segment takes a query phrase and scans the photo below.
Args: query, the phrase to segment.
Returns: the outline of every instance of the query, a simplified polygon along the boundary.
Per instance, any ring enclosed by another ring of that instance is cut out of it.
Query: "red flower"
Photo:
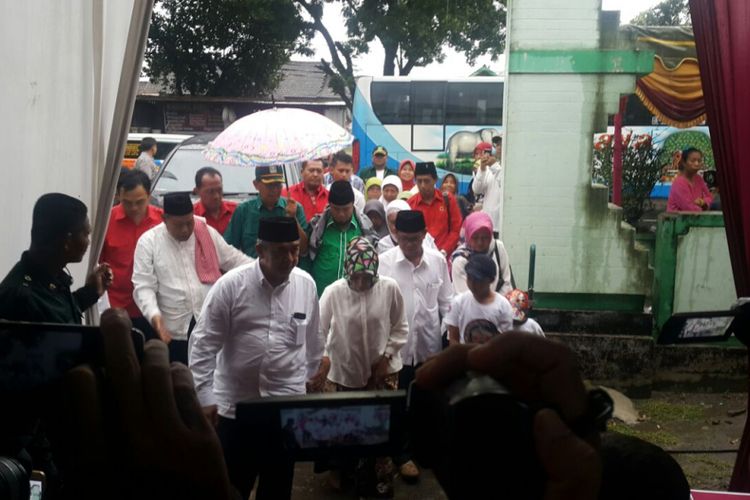
[[[636,139],[634,143],[634,147],[639,149],[643,147],[650,147],[652,139],[652,137],[648,134],[641,134],[643,135],[636,136]]]

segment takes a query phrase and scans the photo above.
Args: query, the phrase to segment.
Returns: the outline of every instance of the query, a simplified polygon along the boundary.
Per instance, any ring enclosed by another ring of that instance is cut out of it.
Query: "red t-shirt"
[[[194,206],[194,215],[200,216],[205,218],[208,225],[215,228],[222,236],[227,227],[237,206],[236,203],[224,201],[222,203],[220,214],[218,218],[213,218],[206,215],[206,210],[201,201],[198,201]]]
[[[328,203],[328,199],[329,193],[327,189],[321,185],[315,194],[311,195],[305,190],[304,183],[300,182],[289,189],[289,196],[296,201],[301,204],[304,210],[306,219],[308,222],[316,215],[323,212]]]
[[[427,230],[434,239],[439,250],[444,250],[449,257],[456,248],[457,248],[462,220],[460,209],[454,196],[449,193],[447,195],[450,206],[448,211],[443,199],[443,195],[439,190],[435,189],[435,194],[431,203],[424,202],[420,192],[408,199],[408,203],[411,208],[422,212],[424,216]]]
[[[132,220],[127,217],[121,204],[112,208],[108,228],[99,262],[106,262],[111,266],[113,273],[113,281],[108,291],[109,300],[112,307],[125,308],[131,317],[139,317],[143,315],[134,302],[132,278],[135,248],[140,236],[148,230],[162,222],[162,209],[149,204],[147,214],[139,225],[135,225]]]

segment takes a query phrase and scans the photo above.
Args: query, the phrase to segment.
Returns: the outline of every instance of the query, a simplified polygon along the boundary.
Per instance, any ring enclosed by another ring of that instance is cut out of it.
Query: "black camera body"
[[[489,376],[470,373],[442,391],[423,390],[413,383],[409,390],[408,411],[411,443],[417,459],[421,464],[434,470],[443,488],[450,498],[486,498],[531,499],[542,498],[546,481],[545,475],[537,457],[533,434],[533,422],[535,410],[512,395],[506,388]]]
[[[349,392],[262,398],[237,404],[237,420],[254,429],[262,428],[268,446],[282,448],[293,459],[299,461],[314,461],[334,458],[387,456],[400,453],[405,430],[408,434],[411,447],[419,464],[434,470],[442,486],[450,498],[484,498],[533,499],[542,498],[546,481],[544,473],[537,457],[533,434],[534,409],[514,396],[492,377],[470,373],[442,391],[423,390],[413,382],[407,394],[403,391]]]

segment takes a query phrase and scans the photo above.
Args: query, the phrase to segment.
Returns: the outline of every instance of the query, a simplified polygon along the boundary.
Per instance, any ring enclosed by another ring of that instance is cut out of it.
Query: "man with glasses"
[[[449,312],[454,293],[445,258],[439,251],[424,247],[423,243],[427,233],[427,229],[423,213],[416,210],[402,210],[396,215],[395,226],[398,245],[380,255],[380,275],[392,278],[397,281],[403,297],[405,314],[409,329],[406,345],[401,351],[403,367],[399,374],[398,389],[407,389],[415,376],[416,369],[430,357],[439,353],[442,348],[441,319]],[[411,459],[408,446],[405,442],[402,452],[394,460],[402,477],[408,481],[417,479],[420,471]]]

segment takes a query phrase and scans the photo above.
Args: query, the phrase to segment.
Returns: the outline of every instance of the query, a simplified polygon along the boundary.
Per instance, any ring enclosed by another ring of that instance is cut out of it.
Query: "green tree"
[[[313,19],[313,26],[326,40],[332,62],[322,61],[332,79],[332,88],[350,104],[354,87],[354,69],[352,61],[355,57],[369,53],[369,43],[377,40],[384,48],[383,75],[408,75],[414,67],[425,66],[433,62],[442,62],[445,58],[445,47],[449,46],[464,54],[468,63],[473,64],[480,55],[490,54],[495,59],[504,51],[506,12],[505,1],[491,0],[475,0],[471,2],[460,2],[448,0],[297,0]],[[322,21],[323,5],[340,5],[346,23],[348,39],[343,42],[334,41]]]
[[[154,8],[146,53],[147,73],[151,80],[166,84],[176,95],[253,96],[269,92],[277,85],[280,69],[293,53],[312,54],[306,46],[314,32],[309,23],[303,20],[293,0],[162,0]]]
[[[691,22],[689,9],[688,0],[664,0],[652,8],[644,11],[631,20],[631,24],[645,26],[669,26],[690,25]]]

